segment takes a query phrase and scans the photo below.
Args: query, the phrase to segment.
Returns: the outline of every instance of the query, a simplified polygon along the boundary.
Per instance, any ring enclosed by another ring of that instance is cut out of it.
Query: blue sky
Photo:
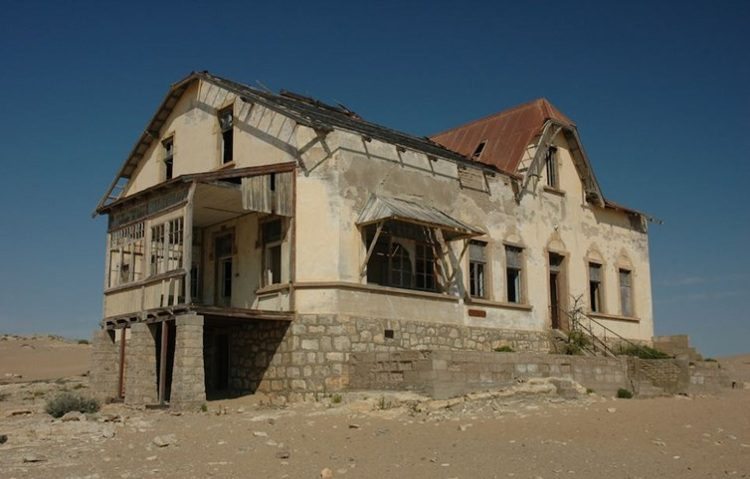
[[[576,122],[607,198],[650,212],[665,222],[650,229],[656,334],[687,333],[701,350],[712,356],[750,351],[750,322],[746,300],[750,294],[750,198],[747,185],[750,180],[750,2],[372,2],[273,2],[253,3],[182,2],[178,5],[131,2],[16,2],[4,4],[0,32],[0,102],[3,114],[0,122],[0,331],[62,333],[87,338],[101,316],[105,219],[91,220],[91,211],[170,85],[192,70],[206,70],[250,84],[259,81],[275,90],[284,88],[347,105],[368,119],[416,134],[430,134],[544,95]]]

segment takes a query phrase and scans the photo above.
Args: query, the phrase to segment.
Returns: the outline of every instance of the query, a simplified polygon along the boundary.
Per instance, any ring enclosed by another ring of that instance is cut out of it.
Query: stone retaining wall
[[[601,394],[612,395],[620,388],[629,388],[626,358],[598,358],[528,353],[444,351],[417,351],[386,353],[353,353],[351,360],[351,379],[349,387],[354,390],[412,390],[438,398],[446,398],[467,393],[473,391],[506,387],[518,381],[532,378],[555,377],[569,378]]]

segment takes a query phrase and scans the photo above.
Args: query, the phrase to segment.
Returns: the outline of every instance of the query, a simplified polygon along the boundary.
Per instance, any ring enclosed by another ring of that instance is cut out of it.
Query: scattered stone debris
[[[8,435],[4,434],[0,434],[0,444],[2,444],[6,443],[8,439]]]
[[[9,411],[6,414],[7,417],[11,417],[24,415],[28,415],[32,414],[33,411],[30,409],[17,409]]]
[[[288,459],[290,456],[290,451],[286,450],[283,450],[276,453],[276,457],[279,459]]]
[[[83,414],[77,411],[72,411],[65,413],[61,418],[62,422],[65,422],[80,421],[84,418]]]
[[[46,461],[44,460],[46,459],[41,456],[34,454],[28,454],[23,457],[23,462],[26,463],[36,463]]]
[[[177,442],[176,436],[173,434],[166,434],[168,435],[157,436],[153,439],[152,443],[158,447],[165,447],[173,445]]]
[[[323,479],[332,479],[334,476],[333,471],[329,468],[325,468],[321,470],[320,474],[320,478]]]

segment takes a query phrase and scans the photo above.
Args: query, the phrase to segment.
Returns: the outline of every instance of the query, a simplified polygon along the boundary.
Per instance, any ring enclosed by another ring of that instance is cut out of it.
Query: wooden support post
[[[368,248],[367,254],[363,263],[360,270],[360,277],[364,276],[366,271],[367,265],[376,245],[384,225],[384,221],[380,221],[378,224],[375,235],[371,243]]]
[[[166,320],[160,322],[161,326],[160,360],[159,369],[159,387],[158,391],[159,403],[164,406],[165,403],[166,382],[167,362],[168,342],[169,338],[168,325]]]
[[[467,250],[469,245],[469,240],[464,238],[464,245],[460,255],[457,260],[455,265],[453,265],[453,270],[448,280],[448,285],[449,287],[459,269],[461,269],[463,258]]]
[[[183,225],[182,266],[186,273],[184,280],[184,286],[185,290],[184,299],[184,304],[191,304],[192,302],[192,247],[194,199],[197,183],[193,182],[190,187],[187,198],[187,203],[185,207],[185,211]]]

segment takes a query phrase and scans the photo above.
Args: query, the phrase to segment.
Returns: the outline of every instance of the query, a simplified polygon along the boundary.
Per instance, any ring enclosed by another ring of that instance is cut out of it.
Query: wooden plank
[[[378,224],[375,235],[371,243],[368,248],[366,256],[360,270],[360,277],[364,276],[366,271],[367,265],[376,245],[384,225],[384,221],[380,221]]]
[[[185,289],[185,297],[184,302],[188,304],[192,303],[192,252],[193,220],[194,200],[197,183],[193,182],[188,193],[187,203],[185,210],[183,228],[182,263],[183,269],[187,271],[184,279]]]

